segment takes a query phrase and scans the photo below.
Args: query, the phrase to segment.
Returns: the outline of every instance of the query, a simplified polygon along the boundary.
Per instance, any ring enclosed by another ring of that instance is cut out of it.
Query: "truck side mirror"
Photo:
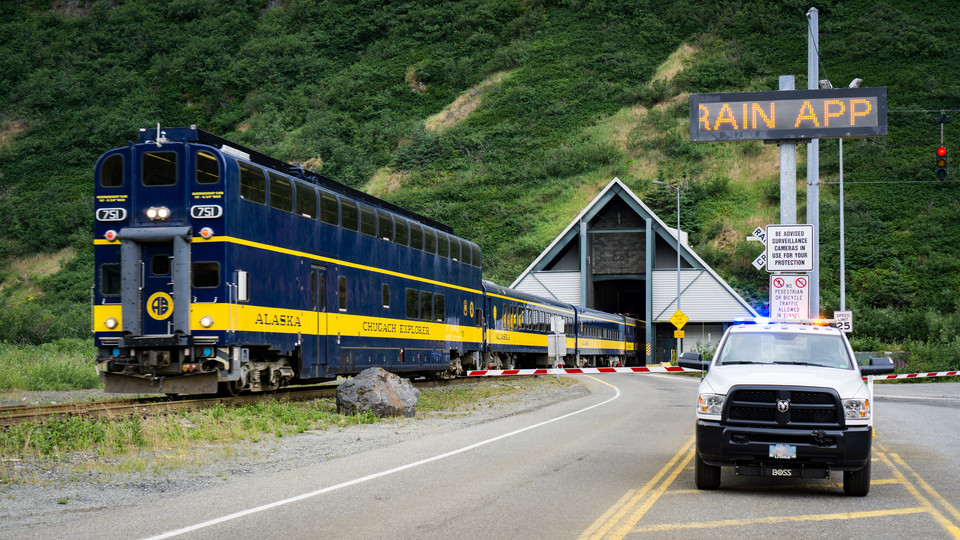
[[[871,357],[869,365],[860,366],[861,375],[879,375],[893,373],[895,367],[893,361],[890,357]]]
[[[683,352],[678,359],[678,366],[689,369],[700,370],[707,371],[709,364],[709,362],[702,360],[700,352]]]

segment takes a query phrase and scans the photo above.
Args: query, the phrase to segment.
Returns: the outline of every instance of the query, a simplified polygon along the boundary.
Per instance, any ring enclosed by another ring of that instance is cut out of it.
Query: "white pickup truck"
[[[698,489],[716,489],[720,486],[721,466],[734,466],[738,475],[802,478],[828,478],[831,471],[843,471],[843,489],[847,495],[864,496],[869,492],[872,437],[871,392],[861,376],[891,373],[894,368],[890,358],[872,358],[868,366],[859,366],[845,334],[836,328],[811,324],[773,322],[730,326],[722,338],[711,362],[702,361],[698,353],[683,353],[679,360],[679,366],[707,371],[699,387],[696,436],[695,478]]]

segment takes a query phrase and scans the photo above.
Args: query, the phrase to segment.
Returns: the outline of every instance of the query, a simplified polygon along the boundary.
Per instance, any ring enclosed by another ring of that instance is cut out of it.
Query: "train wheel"
[[[237,397],[241,392],[241,387],[240,385],[241,381],[225,381],[218,383],[218,390],[217,395],[224,397]]]

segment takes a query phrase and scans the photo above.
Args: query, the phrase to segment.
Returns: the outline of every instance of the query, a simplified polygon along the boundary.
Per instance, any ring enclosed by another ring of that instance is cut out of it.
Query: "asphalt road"
[[[700,492],[694,486],[692,464],[696,378],[669,375],[610,375],[583,379],[594,390],[591,395],[528,413],[276,474],[267,475],[115,513],[107,509],[79,519],[68,529],[70,537],[284,538],[729,538],[960,538],[960,465],[955,455],[960,442],[960,384],[877,386],[876,418],[872,489],[866,498],[843,497],[840,473],[821,481],[737,477],[725,468],[720,491]],[[63,536],[60,531],[31,530],[37,536]]]

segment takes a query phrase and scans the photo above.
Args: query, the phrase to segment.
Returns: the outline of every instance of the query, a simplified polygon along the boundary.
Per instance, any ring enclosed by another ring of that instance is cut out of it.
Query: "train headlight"
[[[207,239],[211,238],[214,234],[214,232],[212,228],[208,227],[205,227],[201,229],[200,233],[199,233],[202,238]]]
[[[146,216],[151,220],[165,220],[170,217],[170,210],[166,207],[162,206],[160,207],[151,207],[146,210]]]
[[[204,328],[209,328],[213,326],[214,322],[213,318],[209,316],[205,316],[200,319],[200,325]]]
[[[104,237],[109,241],[112,242],[116,240],[118,236],[118,233],[114,230],[109,230],[104,233]]]
[[[104,322],[104,324],[108,329],[112,330],[118,327],[118,321],[116,318],[112,317],[108,317]]]

